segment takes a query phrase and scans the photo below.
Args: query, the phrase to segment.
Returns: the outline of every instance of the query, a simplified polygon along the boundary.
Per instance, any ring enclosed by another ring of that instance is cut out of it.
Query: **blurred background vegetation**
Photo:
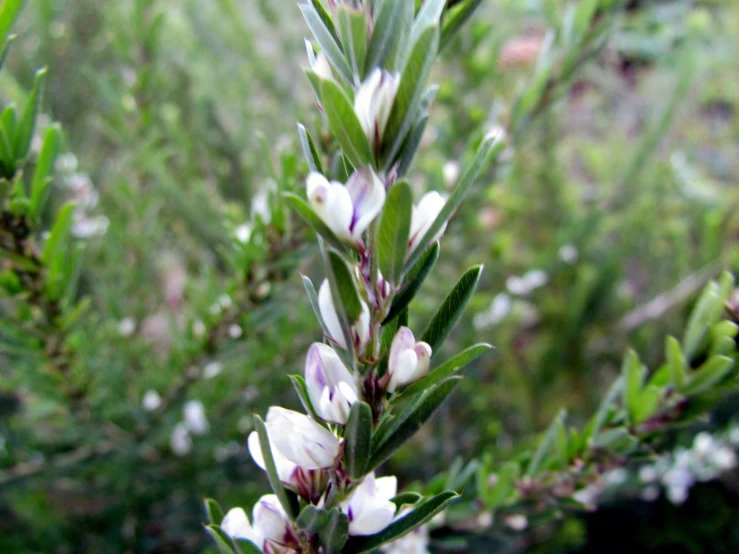
[[[49,214],[66,200],[76,200],[74,234],[85,248],[78,295],[83,304],[74,328],[52,331],[63,347],[52,356],[25,347],[6,325],[0,325],[0,552],[201,552],[207,547],[200,499],[207,494],[225,505],[250,505],[267,484],[244,448],[252,413],[275,403],[296,407],[287,373],[301,372],[305,348],[319,336],[297,272],[315,275],[310,234],[287,215],[276,192],[301,187],[307,168],[299,152],[295,120],[322,134],[304,67],[303,25],[297,6],[258,0],[118,0],[36,0],[28,3],[14,30],[19,34],[0,77],[0,103],[21,102],[39,66],[50,68],[42,112],[63,125],[64,137]],[[412,314],[411,327],[426,322],[464,267],[484,260],[486,268],[479,291],[446,349],[487,340],[497,351],[472,365],[458,394],[388,467],[405,483],[432,478],[459,457],[505,456],[526,445],[564,405],[576,420],[587,417],[618,373],[623,354],[631,344],[652,368],[661,362],[664,335],[680,334],[697,292],[723,268],[739,271],[739,220],[739,4],[731,0],[643,0],[629,2],[602,53],[587,64],[566,92],[511,149],[505,166],[476,189],[449,226],[437,270],[419,295],[427,304]],[[532,74],[548,27],[560,19],[567,3],[559,0],[488,0],[438,60],[431,79],[441,86],[411,178],[418,190],[451,188],[485,127],[505,116],[512,96]],[[604,511],[516,534],[480,533],[465,551],[618,552],[736,552],[739,542],[732,524],[739,516],[737,476],[696,488],[685,505],[620,498]],[[734,397],[702,428],[720,432],[734,418]],[[208,430],[182,426],[194,400],[203,404]],[[705,540],[682,540],[686,524],[701,529]],[[63,384],[51,369],[60,362],[72,367]],[[448,535],[438,549],[455,552]],[[0,319],[9,312],[0,296]],[[675,432],[674,445],[689,440]],[[621,528],[618,544],[609,534]]]

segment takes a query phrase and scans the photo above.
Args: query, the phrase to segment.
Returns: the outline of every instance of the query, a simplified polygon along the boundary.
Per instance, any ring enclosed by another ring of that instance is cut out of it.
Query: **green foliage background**
[[[90,304],[66,342],[73,369],[63,391],[47,358],[17,348],[2,335],[0,350],[0,552],[199,552],[207,543],[201,530],[203,494],[219,499],[222,505],[249,505],[267,486],[244,447],[252,413],[275,403],[296,408],[287,373],[300,372],[305,350],[319,336],[297,270],[314,277],[314,256],[308,231],[287,216],[276,191],[300,189],[307,169],[299,152],[294,120],[309,122],[322,150],[331,151],[304,75],[303,26],[297,7],[264,1],[130,0],[39,0],[29,3],[14,30],[19,35],[0,78],[0,102],[20,102],[40,65],[50,67],[43,111],[64,126],[64,152],[75,154],[79,169],[59,167],[48,216],[74,194],[67,185],[76,173],[87,173],[100,199],[89,215],[109,220],[104,235],[87,238],[79,294]],[[653,368],[661,362],[664,334],[680,334],[696,292],[722,268],[738,270],[736,205],[739,200],[739,5],[731,1],[634,1],[603,54],[590,62],[569,91],[518,144],[504,167],[471,194],[449,226],[437,270],[418,296],[426,303],[412,314],[411,326],[425,323],[464,268],[484,259],[486,266],[478,293],[445,350],[487,340],[497,349],[471,366],[460,392],[388,467],[406,483],[434,477],[458,456],[505,455],[529,445],[563,405],[581,420],[591,413],[616,375],[628,344]],[[489,1],[442,55],[431,76],[441,87],[413,174],[416,190],[447,189],[452,166],[469,158],[487,123],[509,115],[505,110],[521,82],[531,76],[534,62],[521,45],[536,44],[546,26],[560,17],[564,1]],[[548,283],[514,302],[512,312],[496,325],[477,325],[510,278],[534,268],[545,270]],[[174,456],[168,443],[186,400],[202,400],[212,428],[196,438],[188,456]],[[566,550],[585,542],[583,523],[574,519],[553,536],[551,527],[507,545],[515,551],[560,541]],[[256,215],[257,240],[243,248],[234,238],[235,229],[250,218],[255,203],[267,202],[271,216]],[[165,399],[164,409],[147,414],[140,400],[152,388]],[[137,324],[132,337],[120,336],[119,323],[130,316]],[[212,361],[224,366],[218,377],[203,379],[201,370]],[[725,497],[706,495],[711,511],[728,509]],[[676,510],[670,516],[676,530],[692,512]],[[565,261],[560,253],[571,245],[577,261]],[[244,336],[231,339],[228,329],[238,323]],[[204,336],[192,331],[196,321],[205,323]],[[685,552],[713,552],[697,543]],[[0,317],[11,317],[0,297]]]

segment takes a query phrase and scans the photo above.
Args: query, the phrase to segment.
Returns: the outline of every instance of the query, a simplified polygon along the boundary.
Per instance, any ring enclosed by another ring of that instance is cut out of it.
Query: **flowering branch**
[[[255,415],[255,429],[247,441],[254,461],[266,471],[273,493],[256,502],[251,522],[242,508],[231,509],[224,517],[213,500],[207,503],[211,525],[206,527],[223,552],[368,552],[398,538],[432,518],[458,496],[450,490],[428,498],[398,494],[396,477],[375,477],[375,471],[427,421],[459,383],[458,371],[491,347],[476,345],[431,370],[433,357],[460,318],[478,282],[483,267],[473,267],[464,274],[419,339],[407,325],[409,304],[435,263],[446,224],[477,177],[504,146],[500,132],[488,134],[481,143],[477,155],[448,200],[432,191],[415,203],[413,188],[403,179],[417,150],[436,88],[426,83],[443,31],[444,0],[428,0],[416,14],[414,1],[330,3],[330,14],[319,1],[312,0],[300,7],[316,42],[306,41],[310,66],[306,71],[331,131],[341,148],[340,165],[327,175],[307,128],[298,127],[311,172],[306,181],[306,198],[286,193],[285,200],[317,232],[326,276],[318,290],[304,277],[309,300],[321,325],[326,343],[313,343],[306,357],[305,374],[290,377],[308,416],[278,407],[270,408],[264,421]]]

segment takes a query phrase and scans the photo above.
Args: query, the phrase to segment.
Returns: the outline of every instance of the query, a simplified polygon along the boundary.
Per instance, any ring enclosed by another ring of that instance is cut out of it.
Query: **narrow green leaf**
[[[679,342],[673,337],[669,336],[666,340],[665,350],[666,354],[667,364],[670,369],[673,383],[678,390],[682,389],[685,381],[685,376],[687,365],[683,356]]]
[[[32,260],[16,253],[7,250],[3,248],[0,248],[0,259],[6,259],[18,268],[24,271],[33,272],[37,272],[39,268],[36,263]]]
[[[412,436],[414,435],[451,393],[461,379],[457,377],[451,377],[418,395],[413,401],[386,426],[383,433],[378,437],[380,427],[373,438],[372,445],[372,455],[368,464],[367,471],[371,471],[385,461]]]
[[[628,413],[630,422],[635,423],[638,406],[646,369],[642,364],[637,355],[632,349],[623,360],[622,369],[622,375],[624,384],[623,395],[623,401]]]
[[[362,312],[362,305],[357,290],[355,286],[353,277],[342,257],[334,252],[329,252],[329,258],[334,277],[336,281],[338,298],[350,324],[354,324],[359,318]],[[333,298],[335,303],[337,298]]]
[[[483,268],[482,264],[469,269],[462,277],[440,307],[424,333],[421,340],[429,344],[432,349],[432,356],[436,355],[437,351],[451,332],[458,321],[477,287]]]
[[[327,117],[331,130],[341,146],[344,153],[355,168],[360,168],[372,164],[373,160],[372,150],[354,110],[352,103],[336,82],[322,79],[320,88],[322,105]]]
[[[454,374],[465,367],[479,357],[491,350],[494,346],[484,343],[479,343],[468,348],[454,356],[433,370],[424,378],[406,387],[392,403],[395,404],[407,401],[407,399],[426,390]]]
[[[322,164],[320,160],[320,157],[310,134],[302,124],[298,123],[298,129],[299,137],[303,152],[311,170],[322,174],[324,173]]]
[[[393,0],[382,4],[376,15],[374,24],[367,50],[364,70],[364,74],[368,75],[376,68],[385,67],[388,59],[402,34],[401,31],[404,19],[402,15],[408,6],[408,0]]]
[[[52,175],[57,154],[59,149],[61,132],[57,125],[53,125],[46,130],[39,155],[37,160],[31,187],[31,196],[30,214],[34,221],[39,221],[41,215],[48,197],[48,190]]]
[[[353,72],[356,78],[354,83],[359,84],[365,75],[364,71],[367,48],[367,23],[364,9],[357,10],[345,5],[340,5],[337,11],[338,23],[338,29],[343,47],[350,61]]]
[[[413,128],[400,152],[397,172],[398,178],[403,178],[408,172],[411,166],[412,162],[419,147],[429,119],[427,114],[418,119]]]
[[[71,230],[73,222],[73,216],[75,205],[73,202],[68,202],[62,206],[58,213],[49,235],[44,244],[41,255],[41,259],[43,263],[48,265],[54,257],[65,252],[65,246]]]
[[[689,379],[687,384],[681,392],[686,395],[691,396],[697,395],[708,391],[723,380],[731,371],[735,363],[732,358],[725,356],[713,356],[706,361],[702,366],[693,373]]]
[[[308,203],[301,197],[293,193],[283,191],[282,196],[290,207],[321,237],[333,247],[340,251],[344,252],[348,250],[348,246],[339,239],[335,234],[312,209]]]
[[[311,5],[316,11],[325,27],[336,41],[338,41],[338,37],[333,20],[331,16],[326,10],[323,6],[321,0],[309,0]]]
[[[383,322],[383,325],[391,321],[406,308],[413,299],[438,259],[441,245],[437,242],[425,250],[414,266],[406,273],[405,280],[399,293],[395,296],[390,310],[387,316]]]
[[[332,33],[319,13],[314,5],[301,4],[300,7],[307,24],[314,36],[316,41],[328,58],[332,65],[345,81],[349,83],[353,82],[351,69],[348,64],[345,56],[338,42],[335,31]],[[327,100],[322,99],[324,103]]]
[[[350,477],[358,479],[364,475],[366,466],[369,459],[373,424],[371,407],[366,403],[359,401],[352,405],[346,426],[344,444],[344,456],[345,466]]]
[[[14,144],[14,154],[16,160],[21,160],[26,157],[30,149],[42,94],[42,90],[47,72],[46,68],[37,71],[33,87],[28,97],[16,130]]]
[[[423,254],[423,247],[431,242],[442,227],[449,219],[461,203],[469,188],[482,172],[488,166],[492,159],[497,157],[505,148],[505,143],[499,133],[484,138],[471,164],[466,168],[453,192],[421,241],[419,246],[411,255],[406,263],[406,268],[412,267]]]
[[[288,496],[279,478],[273,456],[271,451],[271,447],[266,427],[264,422],[256,413],[254,416],[254,426],[258,435],[260,446],[265,464],[268,480],[273,491],[285,511],[292,521],[296,515],[293,505]]]
[[[539,444],[527,468],[525,475],[527,477],[534,477],[542,466],[556,439],[557,435],[557,429],[566,416],[566,410],[561,410],[550,425]]]
[[[425,85],[438,49],[439,31],[438,26],[429,26],[420,35],[418,39],[412,46],[409,59],[403,71],[400,82],[384,133],[384,137],[394,137],[394,142],[383,144],[383,155],[386,169],[392,167],[398,159],[398,155],[406,137],[416,123],[418,115],[418,108],[425,89]]]
[[[23,6],[25,0],[3,0],[0,4],[0,43],[4,43],[9,32]]]
[[[319,534],[319,539],[325,554],[341,554],[348,538],[349,528],[349,519],[347,515],[341,512],[336,507],[329,511],[329,518],[326,524]]]
[[[15,39],[16,35],[12,34],[4,40],[0,37],[0,70],[2,70],[9,51],[12,43]]]
[[[311,505],[308,505],[302,509],[296,520],[296,522],[299,528],[313,534],[318,534],[321,529],[326,525],[329,515],[327,511]]]
[[[421,494],[414,492],[408,492],[399,494],[390,500],[397,506],[398,510],[405,505],[414,505],[420,501],[423,498]]]
[[[318,302],[317,293],[314,286],[309,278],[303,275],[302,279],[309,301],[311,307],[315,315],[318,320],[324,335],[326,336],[330,336],[329,331],[323,319]]]
[[[591,444],[598,436],[603,427],[609,423],[609,418],[616,401],[622,393],[623,383],[623,378],[619,377],[611,386],[603,401],[594,417],[590,441]]]
[[[253,542],[245,539],[234,539],[233,541],[237,546],[239,550],[240,554],[262,554],[262,550],[256,546]]]
[[[219,552],[222,554],[236,554],[235,547],[230,537],[217,525],[209,525],[205,526],[205,530],[215,542]]]
[[[303,377],[299,375],[288,375],[298,396],[300,401],[307,413],[308,413],[318,421],[320,421],[311,403],[307,390],[307,385]]]
[[[401,276],[408,247],[413,201],[413,194],[410,184],[405,181],[395,182],[388,192],[386,201],[384,205],[379,226],[377,247],[379,268],[385,279],[394,287],[397,283]]]
[[[593,442],[593,448],[602,449],[624,455],[632,453],[639,446],[639,441],[635,436],[631,435],[627,429],[623,427],[617,427],[603,432],[598,435]]]
[[[204,504],[209,523],[216,525],[220,525],[224,519],[224,515],[222,510],[218,502],[213,499],[205,499]]]
[[[396,520],[381,532],[374,535],[353,537],[348,540],[343,552],[347,554],[357,554],[365,552],[370,552],[389,542],[396,540],[416,528],[430,520],[437,514],[444,510],[448,505],[458,497],[457,493],[450,491],[446,491],[421,503],[405,516]]]
[[[445,14],[442,31],[439,50],[443,50],[455,36],[460,29],[469,19],[480,6],[483,0],[467,0],[466,3],[461,4]]]

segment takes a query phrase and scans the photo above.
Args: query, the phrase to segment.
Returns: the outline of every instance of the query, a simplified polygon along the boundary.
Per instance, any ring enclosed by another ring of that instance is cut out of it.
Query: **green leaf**
[[[373,161],[373,154],[368,140],[354,111],[352,103],[336,82],[329,80],[322,80],[320,87],[322,105],[328,119],[330,129],[340,144],[344,153],[355,168],[359,168],[371,165]]]
[[[428,115],[422,115],[416,122],[413,128],[399,154],[399,160],[397,168],[397,174],[399,178],[403,178],[409,170],[416,153],[420,145],[422,139],[429,119]]]
[[[32,260],[14,252],[9,251],[3,248],[0,248],[0,259],[4,259],[7,260],[20,269],[24,271],[33,272],[37,272],[39,269],[38,265]]]
[[[365,73],[365,62],[367,50],[367,23],[364,9],[357,10],[345,5],[340,5],[337,10],[338,24],[338,30],[344,50],[347,54],[356,79],[355,83],[359,84],[364,77]]]
[[[724,302],[717,283],[711,282],[703,290],[692,312],[687,324],[684,338],[682,342],[685,359],[690,363],[695,360],[705,346],[711,326],[717,322],[724,308]]]
[[[308,277],[301,275],[302,279],[309,301],[311,307],[315,315],[318,320],[324,335],[326,336],[330,336],[329,331],[322,317],[318,300],[317,293],[311,281]]]
[[[420,501],[424,497],[420,494],[415,492],[406,492],[398,495],[390,500],[397,506],[398,510],[405,505],[414,505]]]
[[[303,377],[299,375],[288,375],[298,396],[300,401],[307,413],[309,413],[312,417],[318,421],[320,421],[312,405],[307,389],[307,385]]]
[[[376,16],[372,32],[368,46],[364,70],[364,74],[368,75],[376,68],[386,67],[386,62],[392,53],[400,37],[404,19],[402,15],[407,7],[408,0],[395,0],[383,2]]]
[[[315,6],[321,3],[316,1],[316,5],[301,4],[300,7],[307,24],[314,36],[316,41],[331,63],[334,68],[348,83],[352,83],[352,71],[348,64],[345,56],[339,44],[334,29],[327,26],[326,21],[327,14],[323,18]]]
[[[706,392],[719,383],[730,373],[735,363],[732,358],[725,356],[713,356],[706,361],[702,366],[693,373],[689,379],[687,384],[681,392],[688,396],[694,396]]]
[[[30,213],[33,220],[38,222],[45,206],[46,201],[48,197],[48,190],[52,175],[57,154],[59,149],[61,132],[57,125],[53,125],[46,130],[39,155],[37,160],[31,187],[31,196]]]
[[[461,316],[473,294],[479,281],[484,266],[478,265],[468,270],[462,277],[440,307],[424,333],[421,340],[429,344],[432,349],[432,356],[436,355],[438,349],[449,335]]]
[[[343,552],[347,554],[356,554],[372,551],[387,543],[397,539],[430,520],[444,509],[458,497],[457,493],[450,491],[446,491],[421,503],[405,516],[396,520],[385,529],[375,535],[352,537],[347,542]]]
[[[637,423],[637,415],[639,411],[639,404],[641,397],[641,392],[646,370],[635,352],[631,350],[624,359],[622,366],[622,376],[624,384],[623,395],[623,401],[626,408],[629,419],[632,423]]]
[[[687,366],[686,362],[683,356],[679,342],[673,337],[669,336],[666,340],[665,351],[666,352],[667,364],[670,369],[673,383],[678,390],[682,389],[683,385],[684,385]]]
[[[413,194],[410,184],[405,181],[395,182],[388,192],[386,201],[384,205],[378,232],[377,252],[379,269],[385,278],[394,288],[401,276],[408,246],[413,203]]]
[[[515,491],[515,484],[519,477],[521,469],[518,463],[512,461],[504,463],[503,465],[496,469],[494,484],[490,486],[490,478],[492,474],[492,465],[489,460],[488,463],[481,465],[478,472],[477,479],[477,485],[478,491],[481,491],[480,496],[486,508],[491,509],[495,509],[507,504],[509,500]]]
[[[241,554],[262,554],[262,550],[258,547],[252,542],[248,540],[244,539],[234,539],[233,541],[237,546]]]
[[[296,515],[294,507],[287,494],[286,491],[279,478],[274,460],[268,435],[264,422],[256,413],[254,416],[254,426],[258,435],[260,446],[265,464],[268,480],[273,491],[288,516],[294,521]]]
[[[483,170],[487,168],[491,160],[499,155],[505,147],[505,143],[502,139],[500,133],[493,136],[485,136],[471,164],[466,168],[453,192],[419,244],[406,262],[406,268],[412,267],[423,254],[422,248],[428,245],[451,216],[461,203],[469,188]]]
[[[380,434],[380,425],[372,440],[372,455],[368,464],[367,471],[371,471],[385,461],[412,436],[414,435],[451,393],[461,379],[460,377],[452,377],[424,391],[415,398],[393,419],[385,427]]]
[[[401,148],[405,141],[408,134],[414,126],[418,115],[417,110],[425,90],[425,85],[438,49],[439,31],[438,26],[429,26],[420,35],[417,41],[413,44],[408,62],[404,68],[398,88],[384,133],[384,137],[394,137],[392,144],[384,143],[383,150],[386,170],[394,165]]]
[[[632,453],[639,446],[639,440],[628,432],[624,427],[617,427],[603,432],[598,435],[593,442],[593,448],[602,449],[619,454],[624,455]]]
[[[348,535],[348,531],[349,521],[347,516],[335,508],[328,511],[312,506],[306,506],[301,512],[296,521],[300,529],[305,531],[312,535],[318,535],[320,544],[323,546],[323,551],[327,554],[340,554],[342,549],[346,542]]]
[[[483,0],[467,0],[466,3],[461,4],[445,14],[441,36],[439,51],[443,50],[449,43],[459,30],[470,18],[481,4]]]
[[[205,530],[215,542],[219,552],[222,554],[236,554],[236,549],[230,537],[217,525],[209,525],[205,526]]]
[[[418,291],[438,259],[441,245],[437,242],[424,251],[416,263],[405,276],[405,280],[399,293],[395,296],[390,310],[387,316],[383,322],[383,325],[391,321],[408,306]]]
[[[42,250],[41,257],[42,262],[46,265],[50,265],[53,259],[59,255],[64,255],[67,240],[71,230],[73,222],[73,216],[75,205],[73,202],[68,202],[62,206],[57,215],[56,219],[48,237],[45,242]]]
[[[311,170],[322,174],[324,173],[320,157],[310,134],[302,124],[298,123],[298,131],[301,145],[306,159]]]
[[[433,370],[425,377],[416,382],[411,384],[404,389],[393,402],[394,404],[406,401],[410,397],[430,388],[445,379],[446,379],[465,367],[479,357],[491,350],[494,346],[484,343],[479,343],[468,348],[454,356]]]
[[[336,285],[336,291],[338,294],[338,298],[334,298],[335,305],[338,300],[346,315],[350,325],[354,324],[359,318],[362,312],[362,305],[351,273],[349,269],[341,256],[332,251],[328,254]],[[335,306],[339,311],[339,305]],[[334,292],[332,286],[332,293]]]
[[[366,466],[369,459],[373,425],[372,410],[367,403],[359,401],[352,404],[344,435],[344,460],[346,469],[350,477],[358,479],[364,475]]]
[[[6,59],[12,43],[15,40],[16,36],[15,34],[9,36],[5,39],[0,38],[0,69],[1,71]]]
[[[593,419],[593,423],[590,438],[590,444],[596,439],[603,427],[609,423],[609,419],[616,401],[622,393],[623,383],[623,378],[619,377],[611,386]]]
[[[3,176],[7,178],[11,178],[15,172],[15,159],[13,147],[16,119],[16,113],[14,104],[9,104],[4,109],[0,117],[0,159],[3,163]]]
[[[552,422],[538,446],[527,468],[525,475],[527,477],[534,477],[542,466],[554,443],[557,437],[557,429],[563,422],[566,416],[566,410],[561,410]]]
[[[283,192],[282,195],[290,207],[321,237],[330,245],[340,251],[345,252],[348,248],[323,221],[312,209],[308,203],[298,195],[288,192]]]
[[[216,525],[220,525],[224,519],[224,515],[222,510],[218,502],[213,499],[205,499],[204,502],[205,508],[209,523]]]
[[[3,0],[0,3],[0,43],[4,43],[10,30],[22,8],[25,0]]]
[[[39,106],[41,99],[43,86],[47,72],[46,68],[37,71],[33,87],[28,97],[16,130],[14,144],[14,154],[17,161],[25,158],[29,152],[32,141]]]

